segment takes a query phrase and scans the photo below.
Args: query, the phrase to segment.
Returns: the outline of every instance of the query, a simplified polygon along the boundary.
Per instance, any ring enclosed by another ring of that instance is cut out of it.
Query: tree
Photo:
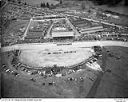
[[[46,7],[49,8],[49,3],[47,1]]]
[[[85,8],[85,2],[82,2],[81,5],[81,9],[84,10]]]
[[[43,7],[46,7],[45,3],[43,3]]]
[[[40,7],[44,8],[45,7],[46,7],[45,3],[41,3]]]
[[[26,1],[24,4],[25,5],[27,5]]]
[[[43,7],[43,3],[41,1],[40,7],[42,8]]]
[[[60,0],[60,4],[62,4],[62,0]]]
[[[111,6],[119,4],[122,0],[93,0],[93,2],[98,4],[99,5],[104,5],[105,4]],[[126,0],[126,1],[127,1],[128,0]]]

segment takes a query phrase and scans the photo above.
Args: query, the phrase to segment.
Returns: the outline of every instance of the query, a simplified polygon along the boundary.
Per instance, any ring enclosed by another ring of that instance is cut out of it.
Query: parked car
[[[46,83],[42,83],[43,87],[45,84]]]
[[[48,84],[49,86],[53,86],[55,84],[54,80],[53,82],[49,82]]]
[[[32,78],[29,79],[34,82],[36,81],[36,79]]]
[[[13,70],[12,75],[17,76],[19,75],[19,73],[14,71]]]
[[[5,72],[11,72],[11,70],[10,69],[6,69]]]

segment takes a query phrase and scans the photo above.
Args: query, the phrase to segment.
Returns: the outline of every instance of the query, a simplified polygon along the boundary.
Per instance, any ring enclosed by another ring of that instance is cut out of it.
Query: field
[[[128,48],[122,47],[104,47],[107,48],[105,49],[111,51],[108,53],[112,53],[113,56],[110,56],[107,52],[106,59],[106,63],[105,70],[110,69],[111,71],[112,72],[108,72],[106,71],[101,78],[101,80],[96,91],[96,92],[93,97],[100,98],[98,97],[103,98],[108,98],[108,97],[110,98],[117,97],[119,98],[128,97]],[[118,56],[121,59],[117,59]]]
[[[48,66],[52,66],[56,64],[58,66],[70,66],[81,62],[87,59],[91,56],[92,56],[91,48],[79,48],[65,49],[61,48],[63,49],[54,50],[56,49],[52,50],[48,49],[44,50],[26,50],[22,51],[19,58],[21,62],[30,66],[37,67]]]

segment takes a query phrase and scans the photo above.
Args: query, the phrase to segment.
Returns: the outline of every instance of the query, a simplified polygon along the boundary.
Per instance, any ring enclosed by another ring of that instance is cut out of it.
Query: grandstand
[[[103,26],[96,26],[98,27],[85,28],[83,28],[80,30],[79,31],[81,34],[90,33],[101,31],[105,31],[104,30]]]
[[[62,37],[66,38],[65,37],[69,38],[72,37],[70,38],[74,37],[74,32],[71,28],[69,24],[67,24],[66,20],[63,20],[59,21],[55,21],[53,24],[53,26],[51,30],[51,34],[53,38],[64,38]]]
[[[72,37],[70,38],[74,37],[74,32],[72,31],[69,32],[69,31],[65,32],[52,32],[52,37],[55,38],[60,38],[67,37],[69,38]]]

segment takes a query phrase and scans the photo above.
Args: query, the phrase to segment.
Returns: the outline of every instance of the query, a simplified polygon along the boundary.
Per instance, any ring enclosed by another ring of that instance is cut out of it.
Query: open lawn
[[[43,98],[53,97],[53,95],[50,95],[52,94],[47,92],[46,94],[46,91],[41,90],[38,86],[33,85],[31,81],[30,83],[30,81],[18,78],[13,77],[15,76],[4,74],[2,74],[2,92],[1,90],[2,94],[2,97],[7,98],[11,97],[14,98],[28,98],[32,97],[30,98],[39,97],[43,97],[41,98],[45,97]]]

